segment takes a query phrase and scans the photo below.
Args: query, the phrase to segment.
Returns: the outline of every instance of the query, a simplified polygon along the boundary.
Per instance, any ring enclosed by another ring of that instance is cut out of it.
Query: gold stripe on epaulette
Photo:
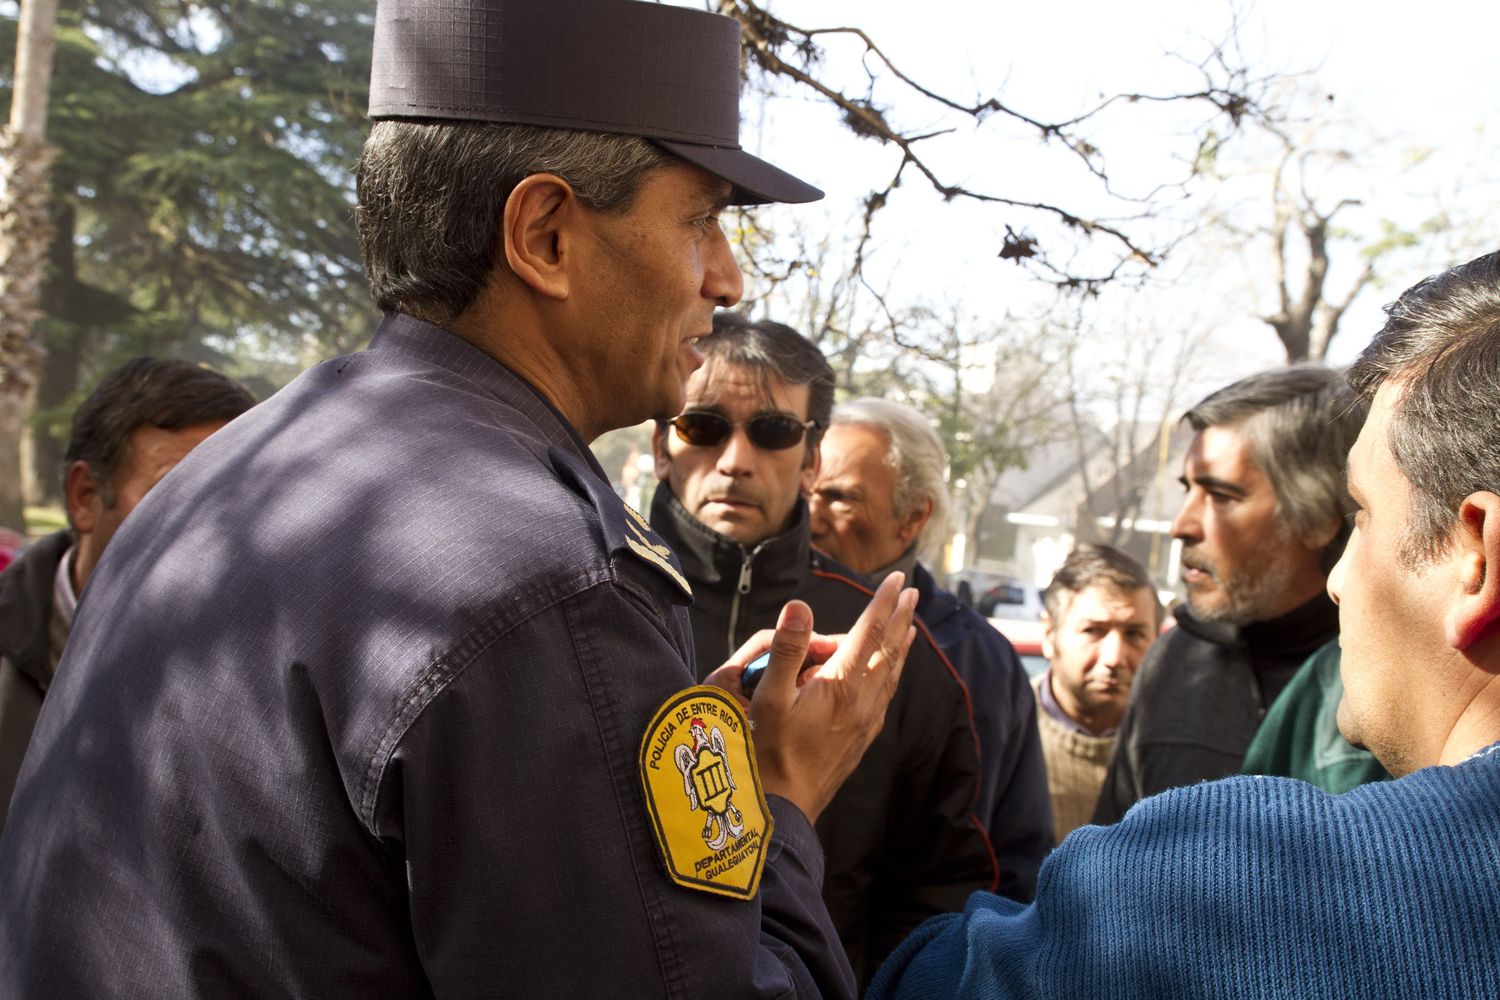
[[[643,538],[640,542],[633,538],[627,537],[626,541],[631,550],[643,559],[668,575],[688,596],[692,596],[691,586],[686,579],[672,564],[667,557],[670,553],[670,549],[652,545]]]
[[[622,501],[622,505],[628,513],[643,531],[652,531],[649,521],[629,504]]]

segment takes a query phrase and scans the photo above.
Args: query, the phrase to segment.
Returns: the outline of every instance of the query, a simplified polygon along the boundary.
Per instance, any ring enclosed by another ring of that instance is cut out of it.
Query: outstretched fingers
[[[877,682],[865,685],[867,695],[887,702],[893,697],[901,676],[908,653],[916,635],[915,610],[918,596],[915,590],[909,589],[900,593],[897,603],[884,628],[879,646],[868,660],[866,666],[869,680]]]
[[[899,615],[904,575],[894,571],[882,581],[871,600],[841,643],[840,666],[845,669],[865,669],[872,665],[888,639]],[[904,637],[904,627],[896,633]]]

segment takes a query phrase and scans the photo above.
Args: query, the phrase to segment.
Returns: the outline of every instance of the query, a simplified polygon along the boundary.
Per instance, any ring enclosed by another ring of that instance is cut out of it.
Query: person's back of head
[[[1350,383],[1371,406],[1370,419],[1349,457],[1349,485],[1359,505],[1353,539],[1329,578],[1329,592],[1339,604],[1344,692],[1338,711],[1338,728],[1351,743],[1368,748],[1392,774],[1401,775],[1435,764],[1455,764],[1500,738],[1500,536],[1500,305],[1500,254],[1491,254],[1417,284],[1388,308],[1388,321],[1350,369]]]
[[[1410,564],[1440,553],[1463,498],[1477,489],[1500,493],[1500,305],[1500,252],[1495,252],[1418,283],[1387,308],[1388,322],[1349,369],[1348,380],[1366,406],[1387,383],[1400,392],[1392,413],[1389,444],[1396,462],[1413,489],[1413,524],[1403,556]]]
[[[441,326],[453,321],[473,305],[497,268],[502,268],[499,209],[519,182],[534,173],[554,173],[568,181],[582,203],[601,213],[627,210],[646,175],[673,161],[672,155],[643,137],[481,121],[390,120],[374,122],[358,168],[358,222],[366,274],[376,305],[385,312],[402,312]]]
[[[74,412],[63,459],[65,468],[80,460],[86,464],[108,499],[111,482],[126,454],[131,433],[144,425],[170,431],[206,423],[226,423],[250,409],[257,401],[243,386],[212,370],[187,361],[139,356],[106,373]]]

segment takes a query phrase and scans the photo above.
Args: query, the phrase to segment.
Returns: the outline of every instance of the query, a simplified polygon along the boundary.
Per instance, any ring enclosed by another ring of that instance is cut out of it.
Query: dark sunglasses
[[[704,411],[688,411],[667,422],[673,427],[681,440],[692,446],[705,447],[715,446],[727,439],[736,427],[743,426],[751,443],[762,450],[784,450],[798,445],[803,441],[806,431],[818,426],[816,421],[801,422],[791,415],[770,413],[758,414],[742,424],[733,423],[720,414]]]

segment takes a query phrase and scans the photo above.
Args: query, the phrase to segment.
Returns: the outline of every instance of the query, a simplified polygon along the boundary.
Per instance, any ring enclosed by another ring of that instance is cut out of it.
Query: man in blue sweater
[[[1398,779],[1333,796],[1290,778],[1238,777],[1174,790],[1141,801],[1115,827],[1085,827],[1068,838],[1042,868],[1036,904],[1026,907],[984,893],[973,896],[964,914],[937,918],[920,928],[887,963],[871,988],[874,999],[1110,996],[1120,998],[1386,997],[1467,998],[1500,996],[1500,881],[1494,876],[1500,842],[1500,423],[1500,257],[1497,252],[1415,285],[1390,307],[1388,322],[1348,373],[1352,385],[1371,405],[1370,416],[1349,456],[1349,487],[1358,507],[1353,534],[1328,583],[1340,613],[1344,691],[1337,722],[1349,741],[1369,749]]]

